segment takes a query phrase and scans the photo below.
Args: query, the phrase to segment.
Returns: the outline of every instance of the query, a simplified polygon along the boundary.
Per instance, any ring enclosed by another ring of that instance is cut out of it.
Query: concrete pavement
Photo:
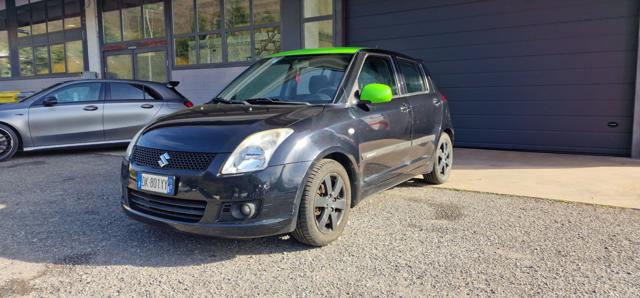
[[[430,297],[488,296],[492,297],[571,296],[640,297],[640,260],[637,256],[640,236],[640,210],[563,203],[547,200],[438,189],[417,181],[411,181],[370,197],[352,210],[344,236],[327,247],[309,248],[286,236],[247,240],[225,240],[177,233],[131,220],[120,209],[119,156],[78,150],[70,152],[22,154],[0,166],[0,222],[0,297],[270,297],[292,296]]]
[[[438,187],[442,188],[532,197],[631,208],[640,209],[640,161],[628,158],[578,155],[522,152],[470,149],[458,149],[454,152],[454,168],[449,182]]]

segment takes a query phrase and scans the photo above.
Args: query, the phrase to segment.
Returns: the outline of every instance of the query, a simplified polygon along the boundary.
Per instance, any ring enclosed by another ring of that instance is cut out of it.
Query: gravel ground
[[[118,173],[121,158],[94,151],[23,155],[0,166],[0,296],[348,296],[490,296],[640,296],[640,211],[564,203],[533,199],[434,189],[416,182],[410,182],[369,198],[352,212],[350,223],[342,238],[328,247],[312,249],[299,244],[286,236],[249,240],[224,240],[187,235],[145,225],[131,220],[120,211]]]

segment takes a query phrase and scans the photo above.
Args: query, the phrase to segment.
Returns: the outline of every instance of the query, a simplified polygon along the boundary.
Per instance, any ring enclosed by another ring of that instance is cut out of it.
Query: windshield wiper
[[[206,104],[244,104],[244,105],[249,104],[244,101],[233,101],[222,98],[217,97],[212,99]]]
[[[268,97],[264,97],[266,98],[256,98],[246,99],[244,102],[251,104],[274,104],[293,105],[311,105],[307,102],[289,101],[284,101],[280,99],[276,98]]]

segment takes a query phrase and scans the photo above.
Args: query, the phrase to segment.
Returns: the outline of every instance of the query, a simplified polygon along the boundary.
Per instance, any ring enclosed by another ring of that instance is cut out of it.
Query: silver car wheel
[[[14,142],[9,132],[1,128],[0,129],[0,157],[12,150]]]

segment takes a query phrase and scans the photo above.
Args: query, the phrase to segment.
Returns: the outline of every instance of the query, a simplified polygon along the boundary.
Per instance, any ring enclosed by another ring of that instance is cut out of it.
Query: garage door
[[[630,155],[638,28],[638,0],[503,0],[483,1],[461,0],[407,0],[385,1],[347,0],[347,41],[349,45],[373,47],[396,50],[425,60],[434,78],[451,104],[458,146],[471,147],[623,155]]]

